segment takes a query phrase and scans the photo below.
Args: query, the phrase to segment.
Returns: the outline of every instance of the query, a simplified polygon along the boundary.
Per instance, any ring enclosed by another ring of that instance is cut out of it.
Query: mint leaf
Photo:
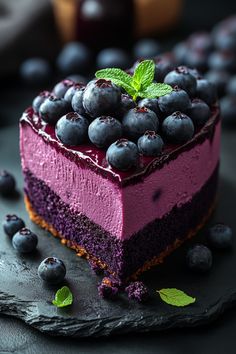
[[[170,85],[162,83],[152,83],[143,91],[139,92],[138,96],[142,98],[155,98],[163,96],[170,93],[173,89]]]
[[[62,288],[57,291],[55,295],[55,299],[51,302],[57,307],[65,307],[71,305],[73,302],[73,295],[70,290],[67,286],[63,286]]]
[[[196,300],[196,298],[194,298],[188,295],[182,291],[174,288],[165,288],[167,289],[162,289],[156,292],[160,293],[159,294],[162,300],[168,304],[173,306],[182,307],[189,305],[195,302]]]
[[[154,79],[155,69],[155,65],[153,60],[145,60],[141,62],[140,62],[136,68],[134,72],[134,74],[132,78],[132,86],[138,91],[142,91],[146,89],[153,81]]]

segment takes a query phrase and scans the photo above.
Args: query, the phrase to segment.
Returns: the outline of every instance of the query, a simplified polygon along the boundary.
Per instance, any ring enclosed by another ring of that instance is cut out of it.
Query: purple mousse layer
[[[84,215],[72,211],[69,205],[62,201],[58,195],[28,170],[24,170],[25,188],[25,192],[35,212],[44,219],[47,223],[52,225],[63,237],[85,248],[88,253],[93,256],[106,263],[110,271],[115,272],[120,279],[125,279],[130,276],[140,268],[143,264],[164,251],[178,239],[182,240],[203,221],[214,203],[217,189],[218,173],[218,164],[202,188],[188,201],[180,206],[174,206],[170,213],[159,219],[155,220],[136,233],[130,238],[126,240],[119,240]]]

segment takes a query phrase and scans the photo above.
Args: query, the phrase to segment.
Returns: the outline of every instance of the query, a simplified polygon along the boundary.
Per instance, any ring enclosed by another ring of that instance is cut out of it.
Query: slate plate
[[[28,226],[39,235],[38,252],[29,256],[20,256],[14,251],[8,238],[0,229],[0,312],[17,317],[41,331],[54,335],[61,335],[78,337],[99,336],[132,332],[144,332],[171,328],[196,326],[211,321],[236,302],[236,259],[235,255],[236,243],[232,251],[226,252],[214,252],[214,263],[211,272],[206,275],[196,275],[189,272],[185,267],[184,260],[186,249],[191,243],[205,239],[205,230],[201,232],[194,241],[189,242],[168,258],[164,264],[145,274],[142,279],[150,289],[151,295],[150,300],[144,306],[130,301],[122,294],[116,302],[99,299],[97,292],[98,277],[92,273],[86,261],[77,257],[74,252],[60,245],[59,241],[30,222],[24,208],[22,191],[18,197],[10,199],[0,199],[0,220],[8,213],[15,213],[24,218]],[[227,222],[236,230],[236,224],[234,212],[235,208],[236,185],[234,175],[235,165],[232,147],[234,143],[234,133],[226,134],[224,141],[223,158],[224,163],[221,172],[221,182],[218,208],[210,223],[214,220]],[[51,288],[42,284],[37,275],[37,267],[42,258],[53,255],[65,260],[67,268],[67,278],[65,283],[71,288],[75,298],[74,304],[70,308],[58,309],[51,304],[56,288]],[[22,185],[18,153],[18,136],[17,127],[2,129],[0,133],[0,168],[4,167],[16,175],[20,192]],[[155,291],[164,287],[176,287],[197,298],[197,303],[185,308],[175,308],[162,303]]]

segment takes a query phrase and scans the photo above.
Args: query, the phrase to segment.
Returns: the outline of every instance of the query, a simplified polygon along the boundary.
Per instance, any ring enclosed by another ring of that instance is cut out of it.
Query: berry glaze
[[[61,143],[56,136],[54,126],[46,123],[33,111],[32,107],[28,108],[23,114],[20,121],[22,125],[26,124],[30,125],[34,132],[42,137],[44,141],[54,147],[58,152],[62,153],[65,157],[74,162],[81,168],[85,167],[90,169],[106,178],[111,180],[120,186],[124,186],[141,182],[143,179],[154,171],[161,168],[172,160],[176,159],[182,152],[190,150],[194,146],[202,143],[207,139],[211,140],[214,133],[214,128],[220,119],[219,108],[217,104],[211,108],[211,117],[204,126],[196,130],[192,139],[181,145],[170,144],[166,143],[160,156],[156,157],[152,157],[140,156],[140,158],[138,166],[128,171],[120,171],[108,165],[106,158],[106,151],[98,148],[91,143],[86,143],[79,146],[67,146]]]

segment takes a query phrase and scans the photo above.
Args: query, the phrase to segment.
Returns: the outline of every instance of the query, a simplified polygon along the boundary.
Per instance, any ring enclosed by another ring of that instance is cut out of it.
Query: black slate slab
[[[160,266],[145,274],[142,278],[151,291],[151,299],[144,305],[139,304],[129,301],[124,294],[115,302],[103,300],[98,297],[97,290],[98,277],[92,273],[86,261],[77,257],[74,252],[60,245],[59,241],[30,222],[24,208],[23,197],[21,190],[22,182],[19,165],[17,127],[0,129],[0,168],[4,167],[15,174],[18,181],[20,193],[18,197],[10,199],[0,199],[0,220],[7,213],[16,213],[25,219],[27,223],[39,236],[38,252],[29,256],[20,256],[13,249],[8,239],[0,229],[0,312],[20,318],[32,326],[50,334],[80,337],[95,336],[133,332],[145,332],[153,330],[159,330],[176,327],[192,327],[211,321],[221,314],[224,310],[234,305],[236,298],[236,259],[235,254],[236,244],[231,252],[214,252],[214,261],[212,270],[209,274],[202,276],[189,273],[184,264],[184,257],[186,249],[191,243],[205,239],[204,229],[195,239],[179,249]],[[224,140],[219,204],[210,224],[214,220],[227,222],[236,230],[235,211],[236,182],[233,172],[235,168],[234,155],[230,148],[234,142],[234,132],[229,132]],[[58,309],[51,304],[56,288],[51,288],[43,285],[37,276],[37,267],[42,258],[54,255],[64,260],[67,266],[67,278],[65,283],[71,288],[75,298],[74,304],[70,308]],[[177,308],[169,306],[161,302],[155,291],[164,287],[177,287],[196,297],[197,301],[194,305],[184,308]]]

